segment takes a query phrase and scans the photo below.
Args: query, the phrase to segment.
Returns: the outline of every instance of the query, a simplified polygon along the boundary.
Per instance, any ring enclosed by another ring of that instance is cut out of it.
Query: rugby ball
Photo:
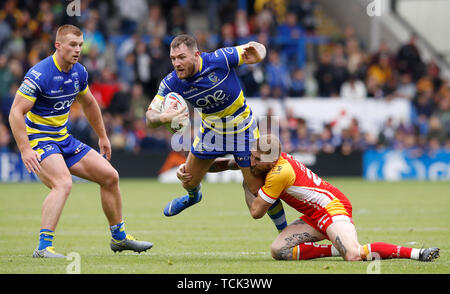
[[[164,97],[162,105],[162,110],[163,112],[170,108],[172,104],[176,110],[186,107],[185,113],[189,113],[189,110],[185,101],[183,97],[179,94],[175,92],[170,92]],[[185,118],[180,120],[175,119],[171,122],[164,125],[173,133],[179,133],[177,132],[183,133],[190,124],[189,116]]]

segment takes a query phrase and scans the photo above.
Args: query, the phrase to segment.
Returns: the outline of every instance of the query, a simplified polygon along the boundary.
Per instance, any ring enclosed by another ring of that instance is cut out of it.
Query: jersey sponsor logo
[[[37,71],[33,69],[32,69],[30,73],[31,74],[38,80],[39,78],[42,74],[42,73]]]
[[[68,84],[73,82],[72,79],[71,79],[64,81],[64,84]]]
[[[225,99],[227,95],[225,94],[223,90],[218,90],[211,94],[210,94],[202,98],[196,100],[195,102],[198,107],[205,107],[210,105],[221,101]]]
[[[59,94],[64,92],[63,89],[58,89],[60,90],[51,90],[50,93],[53,94]]]
[[[192,88],[186,91],[183,91],[183,94],[189,94],[193,92],[198,90],[198,88],[196,88],[192,87]]]
[[[60,101],[54,104],[53,109],[57,110],[58,111],[63,110],[70,107],[73,103],[75,100],[75,98],[73,98],[69,100]]]
[[[25,79],[22,83],[20,87],[19,86],[19,91],[26,95],[30,96],[34,96],[36,89],[36,87],[27,79]]]
[[[55,76],[52,78],[56,81],[62,81],[64,79],[63,76]]]

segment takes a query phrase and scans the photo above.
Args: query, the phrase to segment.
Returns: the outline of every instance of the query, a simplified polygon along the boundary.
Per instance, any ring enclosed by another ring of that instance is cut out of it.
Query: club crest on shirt
[[[216,72],[213,72],[208,75],[208,79],[213,83],[217,83],[219,80],[219,79],[215,73]]]

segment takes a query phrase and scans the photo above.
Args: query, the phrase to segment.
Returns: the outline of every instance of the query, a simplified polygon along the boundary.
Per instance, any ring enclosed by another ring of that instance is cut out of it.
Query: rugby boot
[[[32,256],[34,258],[65,258],[67,257],[61,254],[57,253],[56,254],[54,247],[48,246],[50,247],[43,248],[45,249],[38,250],[38,248],[35,249]]]
[[[439,257],[439,248],[421,248],[419,254],[419,260],[422,261],[428,262],[433,260]]]
[[[120,241],[113,239],[111,239],[110,246],[111,250],[115,252],[120,252],[125,250],[129,250],[134,251],[139,253],[147,250],[152,248],[153,244],[151,242],[141,241],[136,240],[132,235],[128,234],[127,234],[125,239]]]
[[[185,209],[201,201],[202,197],[202,193],[200,192],[196,192],[195,194],[194,192],[194,197],[190,197],[189,194],[179,197],[169,202],[165,207],[163,211],[165,216],[172,216],[176,215]]]

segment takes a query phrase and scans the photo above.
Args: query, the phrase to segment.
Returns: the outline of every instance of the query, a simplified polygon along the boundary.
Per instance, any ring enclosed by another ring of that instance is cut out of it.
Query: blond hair
[[[56,36],[56,40],[57,42],[61,42],[64,37],[69,34],[74,34],[74,35],[79,37],[80,36],[83,34],[81,30],[77,27],[73,25],[67,24],[61,26],[57,29]]]

